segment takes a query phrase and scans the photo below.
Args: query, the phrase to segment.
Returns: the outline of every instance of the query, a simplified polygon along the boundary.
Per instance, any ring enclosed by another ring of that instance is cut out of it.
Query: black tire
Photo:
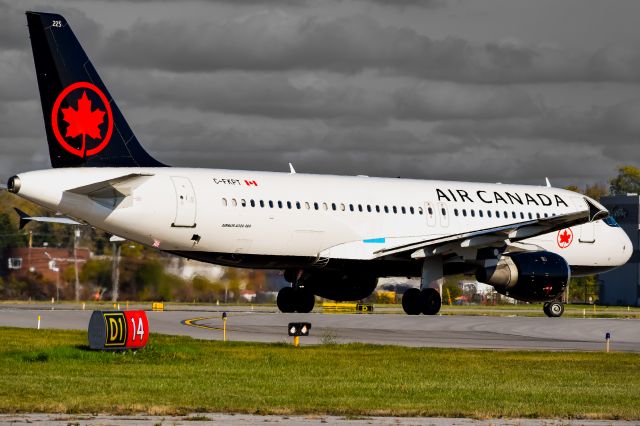
[[[561,317],[564,312],[564,304],[561,302],[550,302],[546,312],[545,310],[546,315],[553,318]]]
[[[304,288],[300,288],[295,290],[296,304],[296,311],[300,313],[309,313],[313,310],[315,303],[315,297],[313,293],[309,290]]]
[[[276,302],[278,307],[281,312],[286,313],[291,313],[295,312],[295,305],[296,297],[295,290],[291,287],[283,287],[278,293]]]
[[[439,313],[441,306],[442,302],[441,297],[439,292],[433,288],[424,288],[420,293],[421,305],[422,309],[422,313],[426,315],[435,315]]]
[[[402,307],[406,314],[411,315],[418,315],[422,312],[421,301],[421,297],[420,290],[416,288],[411,288],[406,290],[402,298]]]
[[[551,315],[549,311],[549,308],[550,302],[545,302],[543,305],[543,311],[549,318]]]

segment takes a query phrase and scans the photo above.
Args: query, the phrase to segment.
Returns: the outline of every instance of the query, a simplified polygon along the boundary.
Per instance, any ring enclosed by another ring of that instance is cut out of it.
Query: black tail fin
[[[164,165],[153,158],[142,148],[65,19],[61,15],[35,12],[26,12],[38,82],[52,167],[158,167]]]

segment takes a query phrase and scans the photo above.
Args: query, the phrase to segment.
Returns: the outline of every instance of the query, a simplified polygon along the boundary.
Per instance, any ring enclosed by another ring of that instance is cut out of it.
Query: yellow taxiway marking
[[[213,317],[209,316],[211,317],[201,317],[184,320],[181,322],[185,325],[193,327],[211,330],[222,330],[222,327],[217,327],[199,324],[195,323],[203,320],[215,319],[220,317],[217,316]]]

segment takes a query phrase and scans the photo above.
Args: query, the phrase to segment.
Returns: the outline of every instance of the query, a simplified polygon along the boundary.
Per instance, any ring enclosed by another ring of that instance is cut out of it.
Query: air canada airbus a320
[[[544,309],[547,316],[560,316],[565,308],[558,300],[572,276],[602,272],[624,264],[632,254],[632,243],[601,204],[583,195],[554,187],[299,174],[236,170],[167,167],[144,151],[65,19],[57,14],[26,12],[51,162],[53,169],[21,173],[8,179],[7,189],[18,196],[112,234],[186,258],[235,267],[280,269],[291,286],[281,289],[276,300],[282,312],[311,312],[316,296],[339,301],[364,299],[374,291],[379,276],[421,277],[421,287],[406,291],[401,301],[406,314],[437,314],[441,308],[441,279],[448,274],[472,274],[501,293],[520,300],[545,302]]]

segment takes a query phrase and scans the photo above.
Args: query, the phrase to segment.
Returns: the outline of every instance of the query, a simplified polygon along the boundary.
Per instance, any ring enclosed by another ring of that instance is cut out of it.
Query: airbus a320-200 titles
[[[290,285],[280,290],[276,302],[282,312],[310,312],[316,296],[339,301],[364,299],[373,292],[381,276],[421,277],[421,286],[405,291],[401,302],[407,315],[437,314],[441,307],[441,282],[446,274],[471,274],[500,292],[520,300],[543,302],[546,315],[561,316],[564,307],[559,301],[571,275],[593,274],[620,266],[630,258],[633,245],[602,205],[587,196],[550,186],[530,186],[301,174],[291,168],[289,173],[168,167],[145,152],[63,16],[55,14],[26,12],[52,169],[21,173],[8,180],[8,191],[68,217],[55,220],[85,223],[115,235],[188,258],[235,267],[281,269]],[[20,221],[47,219],[24,217]]]

